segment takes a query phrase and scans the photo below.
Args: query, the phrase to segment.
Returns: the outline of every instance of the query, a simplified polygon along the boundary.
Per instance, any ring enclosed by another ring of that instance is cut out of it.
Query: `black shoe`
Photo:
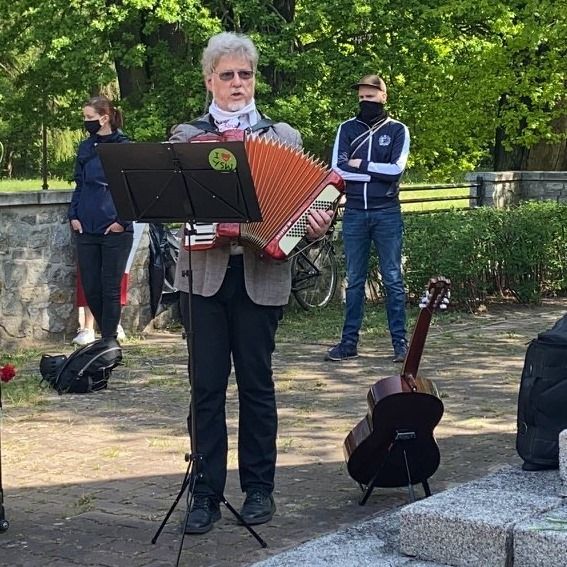
[[[394,356],[392,361],[396,363],[403,363],[406,357],[408,348],[406,342],[402,342],[394,345]]]
[[[245,522],[250,525],[256,525],[265,523],[271,520],[276,510],[276,506],[272,495],[258,489],[254,489],[247,492],[246,498],[240,511],[240,514]]]
[[[325,360],[330,361],[340,361],[358,357],[357,347],[356,344],[349,344],[341,342],[330,349],[325,356]]]
[[[193,503],[185,525],[185,534],[203,534],[211,530],[213,524],[221,518],[221,514],[219,504],[216,500],[208,496],[196,494],[194,497]]]
[[[559,464],[550,464],[542,465],[529,462],[525,461],[522,465],[522,470],[527,471],[537,471],[557,469],[559,468]]]

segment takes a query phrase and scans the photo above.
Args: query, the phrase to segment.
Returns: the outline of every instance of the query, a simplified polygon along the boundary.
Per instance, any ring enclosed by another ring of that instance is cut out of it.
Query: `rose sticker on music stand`
[[[228,150],[223,148],[216,148],[210,152],[209,157],[209,162],[211,166],[214,170],[221,171],[234,171],[237,166],[237,162],[236,158],[234,154]]]

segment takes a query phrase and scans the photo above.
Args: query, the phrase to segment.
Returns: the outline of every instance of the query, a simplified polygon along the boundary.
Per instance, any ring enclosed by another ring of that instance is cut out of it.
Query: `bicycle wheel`
[[[309,247],[297,254],[292,260],[292,292],[296,300],[303,309],[307,310],[314,307],[323,307],[329,304],[333,297],[336,290],[338,279],[338,268],[333,246],[327,239],[322,242]]]

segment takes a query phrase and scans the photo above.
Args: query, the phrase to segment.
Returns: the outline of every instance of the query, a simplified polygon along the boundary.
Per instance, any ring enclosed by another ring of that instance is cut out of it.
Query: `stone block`
[[[559,468],[562,485],[560,490],[560,494],[565,497],[567,497],[567,429],[561,432],[559,438]]]
[[[523,472],[519,467],[508,467],[503,470],[478,480],[433,496],[407,506],[400,511],[400,552],[420,559],[458,566],[479,567],[510,567],[512,555],[513,527],[518,522],[559,507],[563,501],[557,496],[560,483],[558,471]]]
[[[307,542],[295,548],[278,554],[263,561],[253,563],[250,567],[295,567],[303,565],[311,567],[373,567],[377,566],[392,567],[444,567],[438,564],[416,560],[400,555],[397,550],[398,530],[399,519],[397,513],[389,513],[336,532]]]
[[[43,248],[27,248],[15,248],[11,250],[12,259],[17,260],[21,259],[26,260],[41,260],[43,256]]]
[[[514,567],[564,567],[567,563],[567,504],[551,511],[517,524],[514,529]]]

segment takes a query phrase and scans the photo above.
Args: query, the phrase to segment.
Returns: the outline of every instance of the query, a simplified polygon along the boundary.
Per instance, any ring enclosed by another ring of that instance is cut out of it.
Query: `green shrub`
[[[405,214],[404,268],[406,284],[411,297],[420,295],[429,278],[438,274],[452,279],[452,301],[474,308],[490,295],[500,294],[515,297],[520,303],[538,303],[545,294],[566,292],[567,286],[566,254],[567,249],[567,205],[550,202],[525,202],[511,209],[482,208],[423,214]]]

